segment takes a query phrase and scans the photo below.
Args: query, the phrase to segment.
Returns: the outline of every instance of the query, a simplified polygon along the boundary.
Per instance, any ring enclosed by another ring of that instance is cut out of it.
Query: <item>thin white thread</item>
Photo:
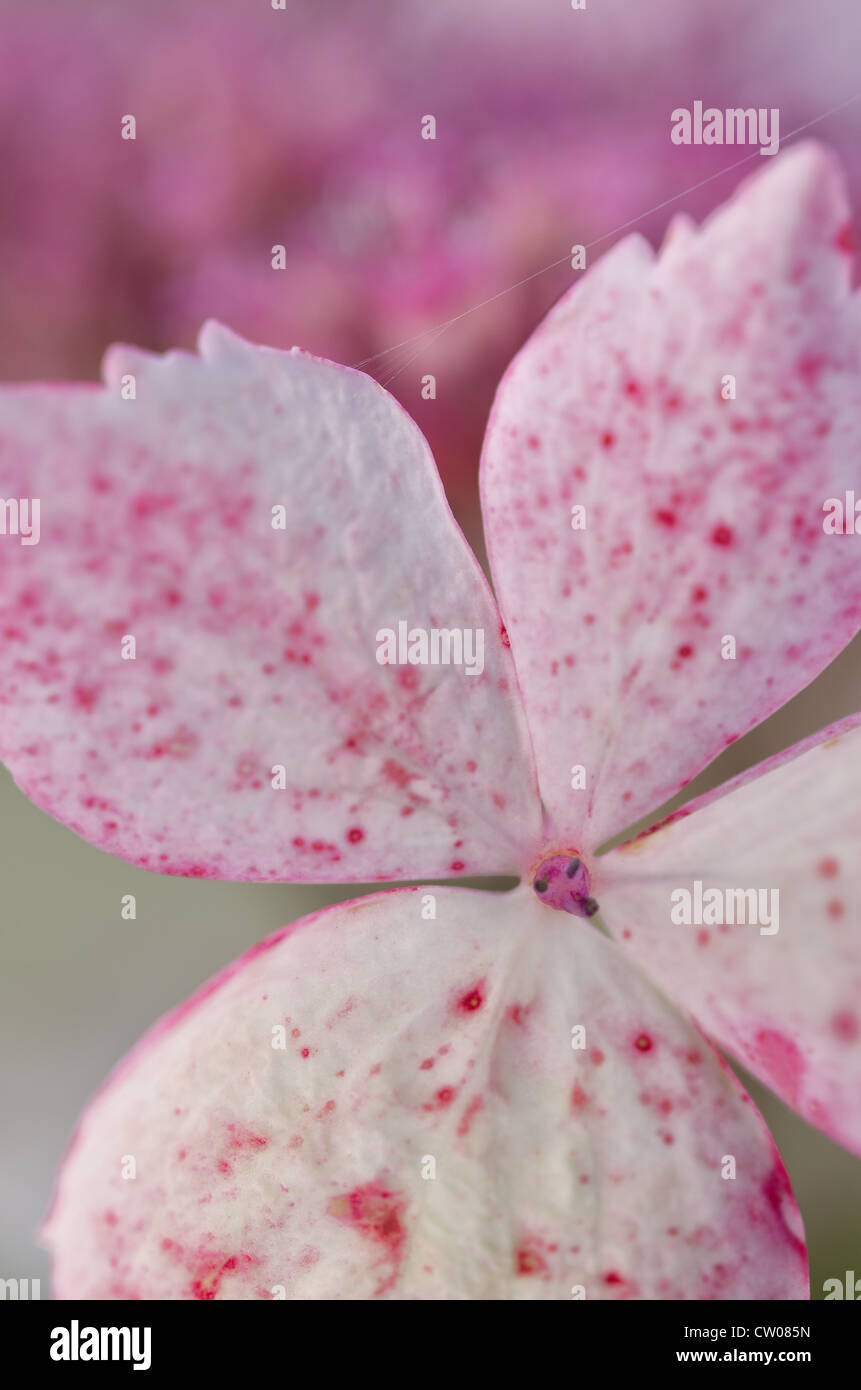
[[[426,345],[423,341],[433,334],[432,342],[451,326],[499,299],[570,260],[570,251],[564,255],[491,296],[450,318],[354,364],[354,369],[360,369],[405,347],[419,342],[418,350],[392,375],[386,378],[387,383],[393,381]],[[589,250],[684,197],[760,156],[759,148],[751,153],[670,197],[587,243],[583,249]],[[781,147],[800,134],[860,100],[860,92],[788,133],[780,140]]]

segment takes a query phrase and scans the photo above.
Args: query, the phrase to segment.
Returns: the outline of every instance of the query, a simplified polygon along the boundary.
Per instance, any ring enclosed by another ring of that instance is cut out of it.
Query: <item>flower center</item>
[[[571,852],[554,854],[541,861],[533,879],[533,889],[542,902],[550,907],[583,917],[592,917],[598,910],[598,903],[590,894],[590,879],[587,869],[577,854]]]

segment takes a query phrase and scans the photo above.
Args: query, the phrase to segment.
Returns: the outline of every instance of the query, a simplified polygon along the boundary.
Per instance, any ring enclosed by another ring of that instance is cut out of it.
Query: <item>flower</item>
[[[155,871],[246,880],[361,881],[515,872],[521,886],[499,895],[448,885],[394,889],[320,912],[265,939],[149,1033],[92,1102],[71,1145],[47,1227],[61,1298],[803,1298],[807,1288],[803,1233],[785,1172],[754,1105],[711,1044],[725,1047],[828,1134],[860,1148],[857,906],[861,715],[841,722],[607,853],[598,853],[814,677],[859,625],[861,586],[852,537],[825,533],[823,504],[845,494],[857,455],[859,346],[842,187],[832,158],[812,144],[781,155],[699,230],[678,221],[658,260],[638,237],[625,240],[562,299],[510,367],[499,388],[481,462],[484,515],[499,608],[450,515],[423,436],[370,378],[301,353],[256,348],[209,323],[197,356],[111,349],[103,387],[7,387],[0,397],[4,475],[10,495],[42,502],[39,544],[0,546],[2,753],[22,791],[91,842]],[[673,922],[672,895],[698,882],[704,892],[777,888],[780,930]],[[404,623],[412,635],[484,633],[482,668],[376,661],[381,634]]]

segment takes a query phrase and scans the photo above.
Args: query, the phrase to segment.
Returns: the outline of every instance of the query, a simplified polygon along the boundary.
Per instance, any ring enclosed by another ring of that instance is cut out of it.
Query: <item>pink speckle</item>
[[[638,1051],[645,1053],[651,1051],[654,1045],[651,1037],[645,1033],[641,1033],[635,1040],[634,1045]]]
[[[790,1039],[775,1029],[761,1029],[757,1034],[753,1056],[779,1091],[788,1097],[793,1103],[797,1103],[804,1069],[804,1060],[798,1046]]]
[[[686,659],[690,658],[693,654],[694,648],[689,644],[682,644],[677,649],[677,654],[679,658]]]
[[[458,860],[453,860],[449,867],[452,872],[460,872],[464,870],[465,866],[464,861]]]
[[[818,866],[818,874],[824,878],[831,878],[836,876],[839,871],[839,863],[834,857],[829,857],[821,860]]]
[[[191,1296],[197,1300],[214,1300],[219,1292],[224,1278],[242,1268],[247,1268],[260,1262],[247,1253],[236,1257],[232,1256],[225,1258],[219,1255],[203,1253],[195,1259],[193,1267],[193,1277],[190,1288]]]
[[[857,1015],[849,1009],[845,1009],[834,1014],[830,1022],[831,1032],[843,1042],[853,1042],[858,1038],[860,1029]]]
[[[410,779],[410,774],[400,764],[389,758],[383,765],[382,772],[385,777],[388,781],[401,788],[405,787]]]
[[[654,515],[656,520],[661,524],[668,528],[676,527],[677,521],[677,516],[673,511],[665,509],[660,509],[655,511]]]
[[[171,506],[174,502],[173,497],[148,493],[139,493],[132,501],[132,510],[135,516],[140,519],[146,519]]]
[[[733,533],[729,526],[722,524],[718,524],[712,532],[711,539],[716,546],[727,547],[731,545],[733,540]]]
[[[575,1082],[571,1093],[571,1107],[574,1112],[580,1112],[587,1108],[589,1101],[588,1097],[577,1082]]]
[[[431,1058],[427,1058],[421,1062],[419,1069],[426,1070],[432,1069],[435,1064],[435,1059]]]
[[[72,693],[73,701],[77,708],[88,711],[92,710],[96,704],[99,696],[98,690],[94,687],[81,685],[74,685]]]
[[[827,911],[829,916],[833,919],[839,919],[843,917],[845,912],[845,907],[843,901],[835,898],[830,900],[827,904]]]
[[[364,830],[359,827],[352,827],[347,833],[347,839],[350,843],[355,844],[360,843],[364,838],[365,834]]]
[[[465,1109],[459,1122],[457,1130],[458,1135],[462,1137],[467,1134],[476,1115],[483,1107],[484,1103],[481,1096],[476,1096]]]
[[[855,241],[853,231],[851,225],[847,223],[840,228],[834,240],[836,248],[852,256],[855,251]]]
[[[258,1150],[267,1146],[268,1138],[232,1123],[227,1125],[228,1137],[228,1147],[234,1149],[243,1149]]]
[[[404,1204],[399,1195],[381,1183],[374,1182],[358,1187],[347,1194],[333,1198],[328,1205],[329,1213],[339,1221],[354,1226],[364,1235],[387,1246],[398,1245],[403,1241],[404,1233],[401,1220]]]

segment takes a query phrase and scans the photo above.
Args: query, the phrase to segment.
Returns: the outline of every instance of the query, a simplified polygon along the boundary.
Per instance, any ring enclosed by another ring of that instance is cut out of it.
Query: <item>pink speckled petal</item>
[[[661,986],[690,1008],[704,1030],[808,1120],[851,1149],[861,1150],[861,721],[861,714],[831,727],[695,802],[662,826],[601,858],[596,876],[604,918],[618,940]],[[777,905],[777,932],[759,916],[753,924],[746,906],[742,925],[734,924],[741,915],[727,889],[769,890],[761,901],[768,919]],[[714,901],[714,923],[694,906],[697,880],[703,894],[715,888],[724,895]],[[690,914],[682,897],[670,898],[675,889],[690,892]],[[674,922],[670,912],[675,903],[678,916],[702,919]]]
[[[36,803],[97,845],[153,870],[245,880],[357,880],[507,871],[519,868],[541,826],[531,755],[511,661],[490,589],[450,515],[428,447],[414,423],[371,378],[303,354],[255,348],[212,323],[201,333],[199,357],[178,352],[160,358],[118,346],[106,358],[106,386],[8,387],[0,393],[0,459],[5,495],[40,498],[41,536],[34,546],[0,536],[0,751],[20,786]],[[402,621],[417,629],[467,629],[463,664],[378,664],[378,632]],[[126,637],[136,639],[135,659],[122,659]],[[122,397],[127,374],[134,376],[135,400]]]
[[[46,1231],[60,1297],[194,1299],[619,1299],[788,1299],[808,1296],[801,1222],[783,1169],[756,1110],[718,1054],[603,934],[541,905],[526,887],[502,896],[444,888],[404,889],[339,905],[270,937],[153,1030],[90,1105],[66,1161]]]
[[[483,503],[492,566],[534,737],[542,795],[558,830],[588,850],[666,801],[719,752],[809,682],[851,638],[861,618],[861,573],[855,536],[825,534],[823,504],[854,486],[861,448],[861,300],[851,295],[844,192],[834,161],[813,144],[780,155],[696,233],[679,223],[657,261],[642,239],[625,239],[564,296],[511,366],[498,392],[483,458]],[[737,398],[722,399],[722,384],[733,375]]]

